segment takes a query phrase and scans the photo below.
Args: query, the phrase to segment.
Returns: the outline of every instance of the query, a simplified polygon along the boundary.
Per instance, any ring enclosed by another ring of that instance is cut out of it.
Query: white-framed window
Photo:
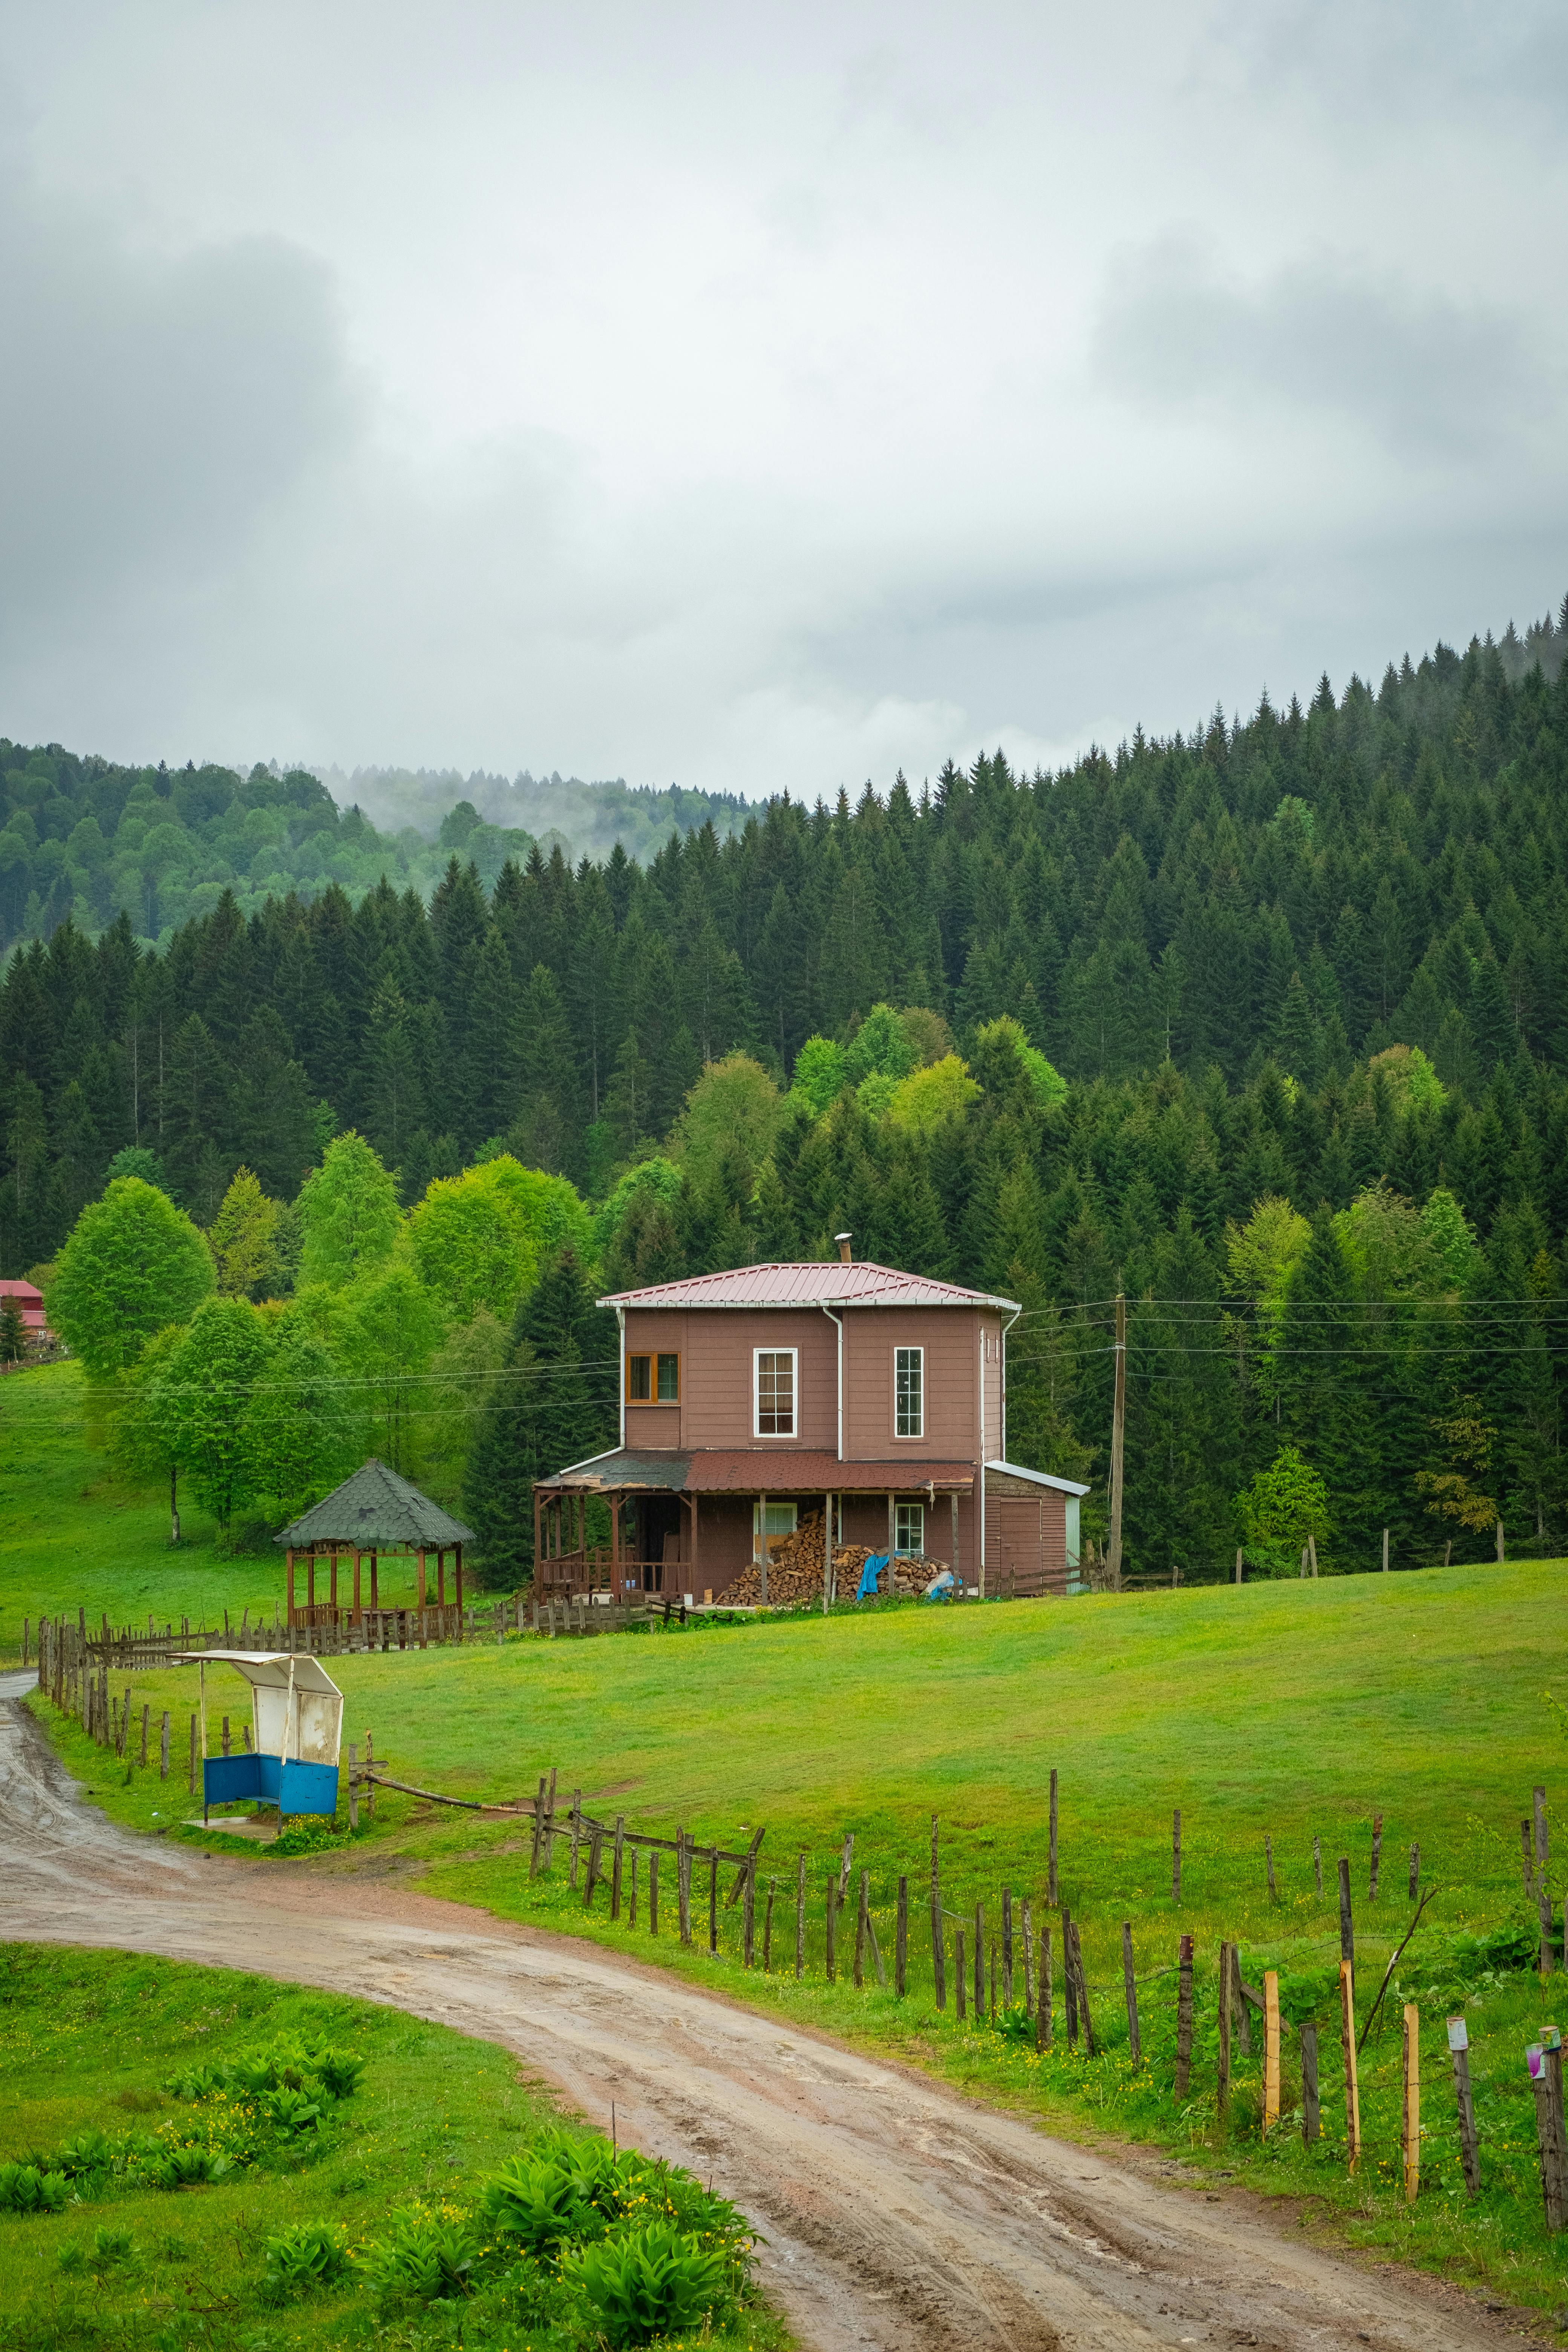
[[[923,1347],[899,1347],[895,1349],[895,1435],[900,1438],[920,1438],[923,1436]]]
[[[900,1502],[895,1504],[895,1551],[900,1556],[921,1555],[924,1551],[925,1505],[919,1502]]]
[[[796,1429],[796,1349],[753,1349],[754,1434],[758,1436],[795,1436]]]
[[[767,1517],[766,1532],[770,1542],[794,1535],[796,1529],[798,1507],[795,1501],[775,1501],[770,1498],[766,1505]],[[752,1515],[753,1557],[760,1551],[761,1533],[761,1500],[753,1500]]]

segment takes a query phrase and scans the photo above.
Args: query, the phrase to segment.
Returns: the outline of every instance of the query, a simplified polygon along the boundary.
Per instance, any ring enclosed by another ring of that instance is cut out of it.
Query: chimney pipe
[[[847,1232],[838,1234],[835,1237],[838,1249],[840,1262],[845,1265],[851,1265],[851,1234]]]

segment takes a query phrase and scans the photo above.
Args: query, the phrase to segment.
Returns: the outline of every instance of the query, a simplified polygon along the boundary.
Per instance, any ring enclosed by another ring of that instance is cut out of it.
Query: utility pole
[[[1122,1533],[1122,1503],[1126,1389],[1126,1306],[1124,1295],[1120,1293],[1115,1297],[1114,1399],[1109,1489],[1110,1531],[1108,1563],[1110,1587],[1114,1591],[1121,1590]]]

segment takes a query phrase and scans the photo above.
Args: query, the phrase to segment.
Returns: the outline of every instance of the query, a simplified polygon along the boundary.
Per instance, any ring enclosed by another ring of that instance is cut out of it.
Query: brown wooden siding
[[[977,1459],[976,1318],[973,1309],[864,1308],[845,1312],[845,1457],[873,1460],[898,1457],[973,1460]],[[925,1350],[924,1436],[920,1440],[900,1439],[895,1436],[895,1349],[917,1345]]]
[[[1038,1487],[1026,1481],[992,1473],[986,1477],[986,1589],[989,1595],[1016,1598],[1066,1593],[1067,1585],[1066,1498],[1056,1489]]]
[[[658,1441],[688,1448],[757,1448],[762,1454],[803,1447],[837,1449],[836,1333],[832,1323],[817,1310],[695,1310],[681,1312],[629,1309],[626,1317],[625,1353],[677,1349],[683,1359],[679,1436]],[[753,1349],[795,1348],[797,1352],[796,1433],[794,1438],[756,1438],[753,1421]],[[638,1442],[632,1437],[628,1408],[628,1443]]]

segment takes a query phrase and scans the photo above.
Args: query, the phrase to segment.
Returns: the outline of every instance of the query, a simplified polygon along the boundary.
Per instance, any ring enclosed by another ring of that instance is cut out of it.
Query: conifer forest
[[[1240,1545],[1262,1568],[1293,1575],[1303,1527],[1331,1572],[1399,1564],[1561,1548],[1568,1521],[1563,1441],[1568,1279],[1568,606],[1562,622],[1426,656],[1289,707],[1089,753],[1057,773],[1016,774],[1000,753],[816,806],[773,799],[723,837],[706,821],[647,857],[464,856],[460,826],[427,893],[402,868],[235,894],[150,939],[146,906],[100,898],[19,939],[0,983],[0,1272],[58,1284],[92,1327],[69,1237],[109,1185],[140,1180],[205,1236],[212,1276],[170,1235],[168,1325],[194,1328],[205,1292],[243,1303],[265,1347],[286,1349],[345,1463],[367,1441],[474,1513],[496,1578],[527,1563],[527,1483],[614,1433],[615,1324],[592,1303],[601,1292],[769,1257],[825,1255],[848,1228],[857,1255],[1000,1291],[1023,1306],[1009,1339],[1008,1448],[1015,1461],[1094,1482],[1084,1530],[1103,1530],[1116,1295],[1127,1298],[1126,1567],[1135,1576],[1226,1577]],[[105,765],[0,742],[9,806],[82,805]],[[232,776],[209,814],[238,837],[254,810],[315,806]],[[94,828],[110,841],[125,801],[157,797],[121,769]],[[356,1426],[324,1407],[335,1370],[360,1365]],[[294,1500],[334,1467],[308,1447],[291,1470]],[[107,1369],[126,1381],[164,1344],[151,1333]]]

